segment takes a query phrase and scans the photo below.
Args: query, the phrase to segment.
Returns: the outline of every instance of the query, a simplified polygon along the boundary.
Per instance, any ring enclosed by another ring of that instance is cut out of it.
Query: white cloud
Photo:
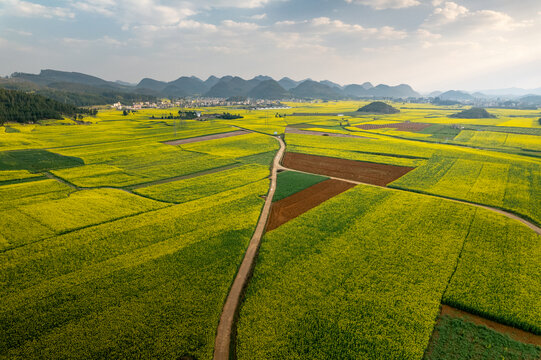
[[[209,7],[221,7],[244,8],[256,8],[261,7],[271,2],[271,0],[216,0],[212,1],[198,1],[201,3],[207,3],[206,6]]]
[[[397,30],[390,26],[386,26],[379,28],[366,28],[357,24],[349,24],[345,23],[340,20],[332,20],[327,17],[319,17],[311,20],[311,24],[316,27],[323,27],[326,31],[344,33],[356,33],[368,37],[374,37],[380,39],[402,39],[407,37],[407,33],[403,31]]]
[[[261,14],[252,15],[250,18],[256,20],[261,20],[266,18],[267,16],[267,14],[265,13],[263,13]]]
[[[441,38],[443,36],[440,34],[433,33],[425,29],[418,29],[416,33],[419,38],[426,40],[436,40]]]
[[[454,2],[445,2],[443,7],[437,7],[434,11],[433,16],[436,20],[435,21],[439,24],[443,24],[455,21],[456,19],[469,13],[469,10],[465,7],[458,4]]]
[[[54,18],[62,18],[60,19],[74,18],[75,14],[71,10],[67,8],[57,7],[50,7],[35,3],[26,1],[16,0],[3,0],[4,8],[2,12],[6,13],[11,16],[31,17]]]
[[[204,30],[209,31],[216,31],[217,27],[213,24],[202,23],[197,21],[191,20],[181,20],[177,26],[180,29]]]
[[[348,3],[351,3],[364,5],[369,6],[377,10],[406,8],[421,5],[420,1],[416,0],[344,0]]]
[[[517,21],[507,14],[502,12],[491,10],[486,10],[470,11],[469,9],[454,2],[448,1],[439,3],[434,10],[432,15],[427,19],[423,25],[424,28],[445,28],[449,34],[454,31],[463,32],[484,32],[497,30],[500,31],[510,31],[519,28],[529,27],[533,24],[532,21]],[[436,0],[434,3],[438,3]]]
[[[256,23],[242,22],[238,22],[231,20],[223,20],[222,25],[226,28],[236,30],[255,30],[259,28],[259,25],[255,24]]]
[[[98,39],[81,39],[68,37],[62,38],[62,42],[68,45],[85,46],[94,46],[96,45],[101,46],[105,45],[113,47],[119,47],[127,44],[118,40],[108,36],[103,37]]]
[[[161,0],[120,0],[116,1],[110,0],[84,0],[82,1],[74,1],[72,4],[73,8],[79,11],[94,13],[112,18],[124,25],[123,29],[126,30],[131,26],[139,26],[147,24],[172,25],[177,24],[181,21],[198,13],[191,4],[185,1],[174,6],[162,4]]]
[[[280,27],[281,26],[290,26],[295,25],[298,23],[295,21],[289,20],[285,20],[283,21],[279,21],[275,23],[275,25]]]

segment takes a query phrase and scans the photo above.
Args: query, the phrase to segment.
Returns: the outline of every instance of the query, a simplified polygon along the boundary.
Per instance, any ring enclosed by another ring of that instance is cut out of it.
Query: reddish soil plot
[[[173,145],[178,145],[182,144],[198,142],[202,141],[218,139],[235,136],[244,135],[249,133],[248,131],[240,130],[239,131],[235,131],[224,133],[208,135],[184,139],[175,140],[164,142],[164,144]]]
[[[355,127],[365,130],[372,130],[384,128],[392,128],[398,131],[416,132],[424,129],[435,124],[408,122],[403,122],[401,123],[379,124],[368,124],[358,125]]]
[[[441,314],[456,318],[461,318],[479,325],[483,325],[500,333],[505,334],[515,340],[525,343],[541,346],[541,336],[515,328],[510,326],[504,325],[488,319],[475,315],[469,313],[446,305],[442,305]]]
[[[367,139],[371,139],[371,138],[360,136],[350,135],[346,134],[334,133],[321,131],[303,130],[301,129],[288,127],[287,129],[286,127],[286,133],[298,134],[307,135],[328,136],[335,137],[345,137],[350,138]]]
[[[282,163],[284,167],[305,172],[350,180],[365,183],[381,186],[385,186],[414,169],[413,167],[408,167],[373,163],[335,158],[289,152],[288,151],[285,155]]]
[[[272,204],[270,216],[266,227],[266,231],[270,231],[293,219],[333,197],[355,186],[355,184],[333,179],[329,179],[294,194]]]

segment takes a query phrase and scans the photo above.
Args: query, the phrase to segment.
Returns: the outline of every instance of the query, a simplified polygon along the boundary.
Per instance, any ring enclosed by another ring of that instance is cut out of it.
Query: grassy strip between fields
[[[483,360],[503,359],[508,360],[538,360],[541,355],[541,348],[534,345],[526,344],[517,341],[484,326],[475,324],[459,318],[453,318],[446,315],[439,318],[430,344],[424,357],[424,360],[451,360],[460,359]]]

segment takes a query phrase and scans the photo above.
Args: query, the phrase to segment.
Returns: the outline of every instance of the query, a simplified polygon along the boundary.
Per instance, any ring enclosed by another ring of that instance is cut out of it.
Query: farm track
[[[244,291],[252,274],[258,252],[269,216],[273,198],[276,189],[277,177],[277,171],[280,166],[280,162],[285,151],[285,144],[281,138],[276,137],[280,144],[280,148],[274,158],[270,176],[271,184],[257,225],[236,276],[231,287],[223,308],[218,327],[215,341],[214,356],[214,360],[229,360],[231,351],[234,345],[233,340],[235,322]]]

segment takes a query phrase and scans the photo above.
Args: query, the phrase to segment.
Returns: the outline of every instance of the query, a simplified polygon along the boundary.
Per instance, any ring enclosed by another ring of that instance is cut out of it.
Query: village
[[[111,107],[117,110],[130,110],[153,109],[186,108],[215,107],[230,106],[236,106],[243,109],[252,110],[259,110],[264,109],[266,110],[290,108],[279,101],[275,101],[263,99],[253,99],[241,97],[236,97],[234,98],[204,98],[182,99],[173,100],[165,99],[161,99],[160,101],[152,102],[148,101],[144,102],[137,102],[130,105],[119,102],[113,104]]]

